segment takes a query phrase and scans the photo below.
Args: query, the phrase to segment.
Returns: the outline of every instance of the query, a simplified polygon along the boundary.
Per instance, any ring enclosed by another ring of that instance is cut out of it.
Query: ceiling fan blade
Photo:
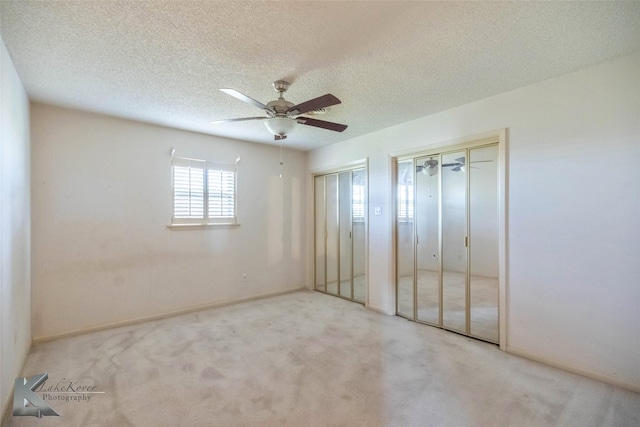
[[[344,131],[348,126],[346,125],[330,122],[304,117],[299,117],[296,119],[297,123],[321,128],[338,132]]]
[[[493,162],[493,160],[475,160],[477,161],[472,161],[469,163],[473,163],[488,162]]]
[[[329,94],[324,95],[291,107],[285,112],[290,115],[297,115],[304,114],[311,111],[336,105],[342,103],[339,99],[333,95]]]
[[[276,113],[272,108],[265,105],[233,89],[222,88],[219,90],[232,96],[244,102],[269,112]]]
[[[213,121],[209,122],[212,124],[220,124],[224,123],[241,121],[258,120],[269,119],[269,117],[249,117],[245,118],[242,118],[228,119]]]

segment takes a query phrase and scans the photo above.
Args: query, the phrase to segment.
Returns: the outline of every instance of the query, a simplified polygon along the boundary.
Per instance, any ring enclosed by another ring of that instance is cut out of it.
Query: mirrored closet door
[[[365,304],[366,298],[365,253],[366,219],[366,168],[358,168],[314,176],[314,214],[315,258],[314,268],[315,272],[315,290]]]
[[[445,151],[398,161],[396,181],[396,313],[403,317],[495,343],[499,342],[498,308],[498,145],[494,143],[451,151]]]

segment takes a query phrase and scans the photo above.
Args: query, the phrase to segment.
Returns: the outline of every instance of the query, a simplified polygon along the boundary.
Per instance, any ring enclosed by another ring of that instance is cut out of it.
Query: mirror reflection
[[[327,293],[361,303],[366,303],[367,282],[366,277],[366,168],[356,168],[314,177],[314,274],[315,290]]]
[[[325,212],[326,208],[325,203],[325,176],[319,176],[314,179],[314,187],[315,210],[314,214],[315,226],[315,289],[324,292],[326,291],[325,282],[325,272],[326,268],[325,261]]]
[[[338,209],[338,184],[337,175],[334,174],[326,176],[326,268],[326,292],[336,295],[338,294],[338,252],[339,248]]]
[[[498,194],[497,190],[498,180],[498,146],[470,149],[470,184],[469,188],[470,220],[470,334],[495,342],[498,342],[498,265]]]
[[[466,294],[467,260],[466,239],[467,233],[466,184],[465,151],[460,151],[443,155],[441,167],[442,231],[442,296],[443,326],[466,334]]]
[[[396,214],[397,220],[397,263],[396,267],[397,281],[397,313],[414,319],[414,232],[413,228],[414,206],[413,172],[414,164],[412,160],[397,163],[397,210]]]
[[[351,216],[352,203],[351,192],[352,187],[351,182],[351,171],[340,173],[338,177],[339,181],[339,245],[340,261],[339,265],[340,275],[340,295],[350,299],[352,298],[352,233],[351,227],[352,223]]]
[[[365,216],[366,202],[365,197],[366,193],[365,189],[366,181],[365,169],[360,169],[352,171],[352,237],[353,247],[352,251],[353,255],[353,300],[364,303],[366,299],[366,289],[365,270],[366,266],[365,259]]]
[[[440,268],[439,245],[439,155],[423,158],[417,159],[416,174],[415,222],[416,226],[416,267],[417,319],[428,323],[440,324]]]
[[[498,144],[492,144],[425,156],[397,162],[396,284],[397,288],[397,314],[418,321],[497,343],[499,339],[498,310],[499,283],[498,234]]]

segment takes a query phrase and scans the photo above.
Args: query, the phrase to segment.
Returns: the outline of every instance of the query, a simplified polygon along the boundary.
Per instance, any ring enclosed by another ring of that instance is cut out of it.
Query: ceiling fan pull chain
[[[280,145],[280,173],[279,177],[282,178],[283,178],[283,147],[281,142]]]

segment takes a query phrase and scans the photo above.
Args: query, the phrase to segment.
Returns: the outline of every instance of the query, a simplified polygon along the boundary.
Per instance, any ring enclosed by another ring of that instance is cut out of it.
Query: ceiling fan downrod
[[[286,81],[282,80],[277,80],[272,83],[274,90],[279,93],[279,97],[284,100],[283,96],[283,93],[287,91],[290,86],[290,83]]]

